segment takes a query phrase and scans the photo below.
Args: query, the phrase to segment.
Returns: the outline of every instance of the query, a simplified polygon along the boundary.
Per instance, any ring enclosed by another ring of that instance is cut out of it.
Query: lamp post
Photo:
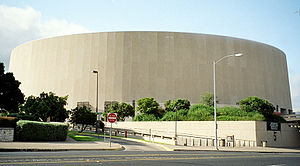
[[[96,133],[98,133],[98,71],[97,70],[93,70],[93,73],[96,73],[97,78],[96,85],[96,114],[97,118],[96,125]]]
[[[238,54],[229,55],[225,56],[220,59],[216,61],[213,61],[213,82],[214,86],[213,84],[214,92],[214,114],[215,130],[215,146],[216,150],[220,150],[218,148],[217,129],[218,130],[217,120],[216,107],[217,107],[216,102],[216,64],[222,60],[226,58],[232,57],[236,57],[243,56],[243,54],[241,53],[236,53]]]
[[[174,111],[176,111],[175,124],[175,145],[177,145],[177,107],[176,110]]]

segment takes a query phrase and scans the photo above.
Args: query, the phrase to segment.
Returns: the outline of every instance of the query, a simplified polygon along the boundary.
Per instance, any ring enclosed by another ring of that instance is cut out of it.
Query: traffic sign
[[[115,123],[117,119],[117,114],[115,113],[109,113],[107,117],[108,121],[111,123]]]

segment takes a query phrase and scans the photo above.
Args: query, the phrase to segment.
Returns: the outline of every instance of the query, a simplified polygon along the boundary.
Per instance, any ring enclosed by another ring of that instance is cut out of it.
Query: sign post
[[[111,146],[111,142],[112,128],[112,124],[116,122],[117,118],[117,113],[109,113],[107,117],[107,120],[111,123],[110,132],[110,148]]]

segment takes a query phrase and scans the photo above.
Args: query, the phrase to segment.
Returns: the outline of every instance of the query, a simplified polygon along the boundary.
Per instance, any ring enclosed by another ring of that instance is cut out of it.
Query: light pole
[[[175,145],[177,145],[177,109],[176,107],[176,111],[175,124]]]
[[[226,58],[232,57],[236,57],[243,56],[243,54],[241,53],[236,53],[238,54],[229,55],[225,56],[220,59],[216,61],[213,61],[213,75],[214,97],[214,114],[215,130],[215,146],[216,150],[220,150],[218,148],[217,129],[218,130],[217,120],[216,107],[217,107],[216,102],[216,64],[222,60]]]
[[[96,85],[97,83],[96,88],[96,114],[97,118],[96,125],[96,133],[98,133],[98,71],[97,70],[93,70],[93,73],[96,73],[97,78]]]

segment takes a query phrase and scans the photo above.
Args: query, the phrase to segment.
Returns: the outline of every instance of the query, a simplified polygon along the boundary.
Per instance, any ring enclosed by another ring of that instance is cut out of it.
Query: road
[[[204,151],[167,151],[159,145],[150,143],[137,142],[113,138],[112,141],[123,145],[124,149],[121,151],[67,151],[45,152],[0,152],[0,166],[5,165],[39,165],[37,166],[45,165],[49,166],[56,165],[58,166],[63,165],[103,165],[112,166],[133,165],[137,166],[141,165],[146,166],[150,165],[169,166],[196,165],[202,165],[207,166],[214,165],[219,166],[234,165],[238,166],[242,165],[249,166],[257,165],[270,166],[287,166],[299,165],[300,161],[300,153],[259,153],[237,152],[226,152]]]
[[[112,138],[112,142],[115,143],[117,143],[123,146],[124,149],[122,150],[127,151],[165,151],[165,149],[160,146],[159,145],[159,144],[145,142],[143,141],[140,142],[127,140],[124,139]]]
[[[66,165],[106,165],[110,166],[131,165],[139,166],[140,165],[146,166],[151,165],[167,166],[182,165],[203,165],[208,166],[213,165],[220,166],[233,165],[240,166],[242,165],[257,166],[261,165],[266,166],[283,166],[287,165],[290,166],[299,165],[300,161],[300,154],[290,153],[250,153],[242,152],[244,153],[230,152],[188,152],[173,152],[159,151],[155,152],[151,151],[82,151],[61,151],[59,152],[12,152],[0,153],[0,165]]]

